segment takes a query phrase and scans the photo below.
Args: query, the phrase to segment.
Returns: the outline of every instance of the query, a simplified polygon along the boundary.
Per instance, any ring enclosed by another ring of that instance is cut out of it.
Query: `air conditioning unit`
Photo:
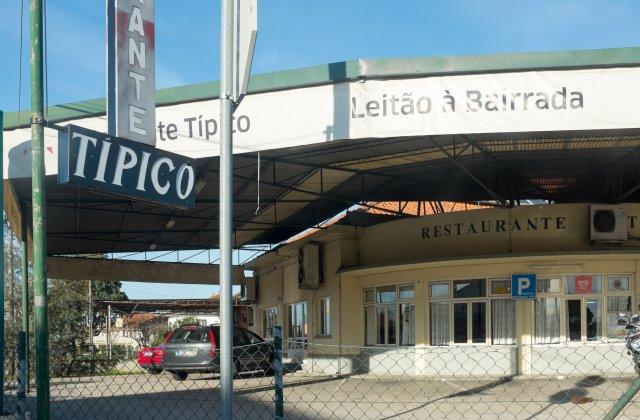
[[[323,281],[323,273],[322,250],[322,246],[320,243],[310,242],[301,247],[298,252],[298,286],[302,289],[317,289]]]
[[[626,209],[624,205],[598,205],[590,205],[590,238],[591,242],[620,243],[628,240],[628,225]]]
[[[248,277],[244,279],[244,280],[241,286],[241,302],[252,302],[258,299],[258,277]]]

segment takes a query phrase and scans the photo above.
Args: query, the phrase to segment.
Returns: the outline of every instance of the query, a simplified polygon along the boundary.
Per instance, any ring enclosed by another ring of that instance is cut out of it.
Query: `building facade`
[[[337,224],[263,255],[247,265],[253,269],[259,292],[254,304],[254,331],[271,338],[274,325],[281,325],[285,340],[306,350],[305,357],[327,358],[327,364],[342,372],[364,370],[399,370],[419,375],[440,375],[452,359],[461,364],[479,354],[491,355],[449,374],[569,374],[574,370],[600,372],[611,367],[610,354],[624,353],[624,324],[639,309],[640,237],[640,204],[626,204],[626,213],[629,239],[621,243],[594,243],[590,241],[590,204],[558,204],[471,210],[395,220],[365,227]],[[299,249],[306,243],[320,244],[323,279],[318,287],[311,290],[299,287]],[[512,298],[511,277],[515,274],[535,274],[535,298]],[[363,351],[375,354],[381,363],[368,361],[366,369],[354,362],[359,358],[347,356]],[[389,353],[406,355],[387,368],[382,361]],[[615,369],[632,372],[633,365],[623,357]],[[339,352],[337,363],[325,354]]]

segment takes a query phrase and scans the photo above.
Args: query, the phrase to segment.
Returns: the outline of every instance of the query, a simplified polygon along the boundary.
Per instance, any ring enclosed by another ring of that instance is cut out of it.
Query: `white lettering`
[[[135,97],[137,101],[139,101],[141,97],[141,83],[146,81],[146,76],[130,71],[129,76],[135,80]]]
[[[74,139],[79,138],[80,143],[77,161],[76,168],[74,175],[80,177],[85,178],[84,172],[88,142],[91,142],[95,147],[98,139],[78,133],[73,133],[72,135]]]
[[[180,199],[186,199],[191,192],[194,185],[195,175],[193,167],[189,166],[188,164],[184,163],[179,167],[177,175],[176,184],[176,190],[177,194]],[[188,172],[187,188],[183,194],[182,190],[182,179],[185,172]]]
[[[96,177],[95,176],[94,181],[105,182],[104,175],[105,177],[106,166],[111,143],[105,140],[102,144],[99,161]]]
[[[143,24],[143,20],[141,14],[140,8],[134,6],[132,10],[128,30],[130,32],[137,32],[141,36],[145,36]]]
[[[523,291],[531,286],[531,283],[529,279],[525,277],[519,277],[518,280],[518,295],[522,295]]]
[[[134,67],[136,58],[141,69],[146,69],[146,51],[145,44],[141,41],[137,41],[133,38],[129,38],[129,64]]]
[[[146,116],[146,111],[145,109],[129,104],[129,130],[130,132],[142,135],[146,135],[146,130],[141,127],[136,126],[143,123],[141,119],[140,116]]]
[[[159,169],[162,164],[166,164],[169,168],[168,172],[172,172],[175,168],[175,167],[171,159],[166,157],[158,159],[152,166],[151,173],[151,180],[154,187],[157,192],[162,195],[166,194],[170,187],[170,183],[167,181],[164,186],[161,186],[159,180]]]
[[[137,156],[134,150],[128,147],[120,145],[114,174],[114,178],[112,183],[115,185],[122,186],[122,177],[124,170],[130,169],[134,167],[137,163]],[[127,155],[131,158],[126,162]]]
[[[142,191],[146,191],[144,187],[145,187],[146,175],[150,153],[146,152],[142,152],[142,160],[140,165],[137,185],[136,189]]]

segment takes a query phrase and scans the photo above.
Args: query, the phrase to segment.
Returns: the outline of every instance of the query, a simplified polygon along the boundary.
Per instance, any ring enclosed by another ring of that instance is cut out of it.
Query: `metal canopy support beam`
[[[93,281],[128,281],[162,283],[197,284],[219,284],[219,266],[212,264],[182,263],[172,262],[146,261],[96,258],[60,257],[48,257],[47,262],[47,271],[51,278],[84,281],[89,278]],[[240,267],[233,267],[231,275],[233,284],[241,284],[244,278],[244,269]]]
[[[493,199],[500,202],[503,206],[507,206],[508,204],[506,200],[490,188],[472,173],[453,156],[439,143],[432,136],[430,139],[438,148],[444,154],[457,166],[486,191]]]
[[[470,144],[477,149],[486,156],[501,166],[512,176],[510,178],[512,181],[514,176],[523,180],[543,195],[548,200],[552,199],[548,192],[544,190],[539,186],[535,184],[528,178],[521,175],[517,173],[507,164],[496,156],[495,154],[481,146],[474,140],[470,138],[470,136],[466,135],[465,140],[469,146]]]

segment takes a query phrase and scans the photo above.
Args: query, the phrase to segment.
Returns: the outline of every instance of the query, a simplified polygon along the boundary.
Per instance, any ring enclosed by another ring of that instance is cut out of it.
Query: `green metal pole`
[[[616,402],[612,408],[606,414],[603,419],[606,420],[614,420],[617,416],[626,406],[634,397],[640,390],[640,377],[635,379],[635,380],[631,385]]]
[[[29,366],[29,304],[28,263],[27,237],[28,238],[26,218],[23,211],[21,211],[22,226],[21,229],[21,240],[20,244],[21,248],[21,265],[22,281],[21,294],[22,316],[22,330],[25,334],[24,358],[26,363],[24,372],[25,378],[24,377],[26,395],[28,395],[30,389]]]
[[[4,275],[4,206],[2,206],[2,217],[0,231],[2,234],[2,244],[0,247],[0,271],[2,279],[0,282],[0,416],[4,414],[4,384],[5,352],[5,336],[4,323],[5,319],[4,308],[5,304],[4,287],[5,280]],[[0,152],[2,151],[3,141],[3,113],[0,109],[0,131]],[[3,182],[0,182],[0,198],[3,204]],[[0,172],[3,176],[3,159],[0,157]]]
[[[43,0],[30,0],[30,26],[31,40],[30,44],[31,92],[32,166],[32,212],[34,300],[35,324],[37,399],[37,419],[42,420],[50,419],[49,362],[47,304],[47,283],[45,259],[46,255],[46,245],[44,165],[43,88]]]

